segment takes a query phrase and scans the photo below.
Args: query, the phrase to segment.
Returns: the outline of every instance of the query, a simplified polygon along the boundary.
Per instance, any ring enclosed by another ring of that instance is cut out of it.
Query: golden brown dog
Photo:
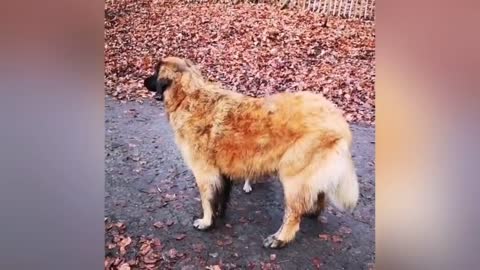
[[[230,189],[232,180],[256,179],[262,176],[277,173],[284,189],[285,205],[283,223],[278,231],[264,239],[264,247],[278,248],[293,240],[298,229],[302,216],[310,214],[318,214],[323,207],[325,198],[339,209],[352,210],[356,205],[359,195],[359,188],[350,150],[352,138],[350,129],[340,110],[322,96],[309,92],[283,93],[261,98],[248,97],[238,93],[224,89],[221,85],[210,82],[203,78],[198,68],[189,60],[173,57],[169,57],[161,60],[155,67],[155,73],[143,82],[150,91],[155,91],[158,99],[163,100],[168,119],[174,131],[176,142],[187,165],[191,168],[200,192],[203,211],[203,217],[194,221],[193,226],[201,231],[213,226],[214,216],[223,216]]]

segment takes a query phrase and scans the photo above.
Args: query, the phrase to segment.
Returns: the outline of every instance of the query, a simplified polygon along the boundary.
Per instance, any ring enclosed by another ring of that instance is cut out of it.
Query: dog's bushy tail
[[[323,190],[326,194],[329,201],[336,207],[343,211],[344,210],[351,212],[357,204],[359,196],[359,186],[356,172],[348,144],[345,140],[339,140],[327,155],[323,165],[318,169],[316,181],[322,182]]]

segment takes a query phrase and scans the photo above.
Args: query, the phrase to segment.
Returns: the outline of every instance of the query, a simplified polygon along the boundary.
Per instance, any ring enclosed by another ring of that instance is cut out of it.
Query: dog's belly
[[[261,178],[273,174],[277,171],[280,157],[279,151],[260,152],[250,151],[247,149],[240,150],[230,149],[231,150],[220,151],[216,150],[216,164],[222,173],[234,178],[241,180],[246,178],[251,179]]]

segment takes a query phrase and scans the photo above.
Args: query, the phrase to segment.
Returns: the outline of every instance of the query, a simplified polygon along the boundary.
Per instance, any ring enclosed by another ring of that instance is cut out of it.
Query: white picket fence
[[[368,20],[375,20],[375,4],[376,0],[188,0],[188,2],[193,3],[206,2],[221,3],[236,4],[244,2],[247,3],[266,3],[275,5],[282,9],[297,9],[303,11],[307,11],[314,12],[328,16],[336,16],[344,18],[354,18]]]

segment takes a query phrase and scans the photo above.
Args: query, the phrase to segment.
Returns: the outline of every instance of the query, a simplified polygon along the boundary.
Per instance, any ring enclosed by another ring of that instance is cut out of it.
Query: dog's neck
[[[222,89],[219,85],[213,84],[205,80],[201,75],[189,73],[182,76],[173,81],[170,87],[166,92],[164,96],[164,102],[166,111],[169,115],[176,112],[181,106],[185,107],[187,103],[192,103],[187,106],[209,106],[208,104],[213,106],[218,100],[227,96],[237,96],[241,94],[234,92]]]
[[[186,99],[187,95],[184,91],[181,82],[180,82],[176,80],[172,84],[168,90],[168,94],[165,95],[164,100],[165,108],[167,113],[170,114],[176,111],[181,104]]]

